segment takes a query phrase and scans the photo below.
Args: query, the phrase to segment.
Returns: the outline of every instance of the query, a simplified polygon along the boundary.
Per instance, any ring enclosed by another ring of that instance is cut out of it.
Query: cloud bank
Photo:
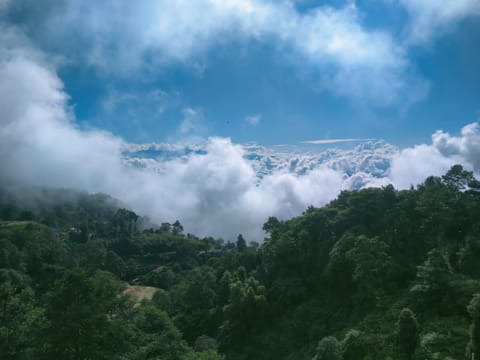
[[[123,160],[122,151],[127,145],[123,140],[104,131],[79,129],[67,104],[68,96],[64,91],[62,82],[52,68],[46,65],[48,61],[29,48],[15,47],[20,41],[10,42],[16,36],[4,32],[2,39],[4,45],[0,54],[0,162],[5,173],[16,179],[38,185],[69,187],[110,194],[124,201],[139,213],[148,215],[155,221],[172,221],[179,218],[189,231],[202,235],[212,235],[230,238],[241,232],[251,239],[261,240],[261,225],[270,215],[286,218],[299,214],[309,205],[320,206],[332,199],[343,189],[351,187],[358,179],[370,175],[358,173],[348,176],[340,171],[339,162],[331,162],[329,166],[320,165],[300,175],[283,169],[264,175],[260,181],[252,164],[244,157],[245,149],[226,138],[209,138],[205,147],[205,154],[193,154],[163,162],[161,171],[130,166]],[[390,182],[401,188],[416,184],[429,175],[440,175],[455,163],[461,163],[478,173],[480,169],[480,140],[479,125],[475,123],[463,128],[459,137],[438,130],[432,137],[432,144],[405,149],[393,156],[389,172],[384,178],[369,177],[365,184],[381,186]],[[188,133],[198,113],[195,109],[185,109],[184,129]]]
[[[412,45],[424,44],[455,27],[462,20],[480,15],[480,2],[476,0],[383,0],[390,4],[394,3],[405,10],[408,18],[403,26],[404,36],[385,29],[370,27],[365,19],[366,15],[353,0],[337,6],[320,5],[300,12],[293,1],[235,0],[118,1],[108,0],[99,2],[76,0],[67,1],[3,0],[0,4],[0,16],[5,13],[4,19],[13,23],[19,19],[19,24],[42,48],[64,55],[67,63],[87,64],[105,77],[129,78],[134,74],[147,80],[153,75],[168,71],[169,66],[185,66],[200,75],[208,66],[208,58],[212,51],[233,45],[236,49],[247,48],[253,43],[269,46],[272,50],[272,60],[289,64],[299,74],[308,73],[314,87],[354,101],[380,107],[397,106],[407,107],[427,96],[430,89],[430,83],[420,75],[408,57]],[[105,101],[113,101],[125,94],[112,91]],[[150,94],[152,102],[158,94]],[[134,104],[137,99],[129,98]]]
[[[272,45],[276,58],[297,68],[299,72],[308,71],[317,78],[315,87],[330,91],[337,95],[368,102],[374,105],[383,106],[411,103],[423,98],[428,91],[428,84],[415,71],[408,58],[405,48],[387,31],[369,28],[364,24],[362,14],[354,2],[348,2],[342,7],[318,6],[305,13],[298,11],[291,1],[234,0],[118,1],[87,2],[78,0],[60,2],[51,7],[31,0],[18,0],[11,8],[11,12],[32,13],[29,24],[30,34],[46,47],[68,55],[70,60],[88,64],[105,74],[113,73],[118,76],[130,77],[131,73],[140,70],[145,74],[155,73],[172,64],[182,64],[200,72],[207,66],[205,58],[212,49],[234,43],[236,47],[248,46],[253,42]]]
[[[333,194],[340,190],[341,175],[330,169],[320,170],[308,177],[298,177],[285,173],[267,177],[258,185],[256,174],[244,158],[242,148],[227,139],[215,138],[209,139],[206,147],[207,155],[193,155],[185,159],[177,159],[166,162],[162,173],[126,166],[122,159],[121,151],[125,145],[121,139],[100,131],[83,131],[75,127],[66,103],[67,97],[62,88],[62,83],[52,71],[21,57],[2,59],[0,66],[0,108],[2,112],[0,134],[0,161],[6,174],[16,179],[38,185],[69,187],[108,193],[124,201],[137,211],[148,215],[158,222],[180,219],[189,231],[202,235],[210,234],[232,238],[237,233],[242,232],[252,237],[260,235],[260,226],[270,214],[285,217],[293,216],[310,203],[319,205],[329,200]]]
[[[0,161],[3,173],[14,179],[37,185],[78,188],[92,192],[105,192],[125,202],[134,210],[159,222],[180,219],[188,231],[201,235],[222,236],[231,240],[241,231],[249,240],[262,240],[261,224],[270,216],[286,218],[299,214],[309,205],[320,206],[332,199],[343,189],[361,186],[381,186],[391,183],[402,189],[424,180],[425,176],[443,174],[452,164],[461,163],[478,174],[480,170],[480,136],[478,123],[467,125],[457,137],[438,130],[432,137],[432,143],[405,149],[387,158],[389,169],[380,176],[361,171],[345,174],[343,164],[352,160],[344,158],[306,169],[303,173],[293,173],[285,167],[265,174],[259,179],[255,166],[245,156],[245,148],[223,138],[211,138],[206,141],[204,154],[192,153],[165,161],[160,170],[130,165],[123,157],[123,151],[129,145],[122,139],[104,131],[80,129],[68,104],[68,96],[56,71],[57,58],[53,58],[35,49],[18,29],[2,26],[0,34]],[[265,38],[275,38],[279,47],[293,50],[312,66],[323,67],[329,84],[341,95],[370,97],[387,103],[398,98],[408,87],[404,76],[409,67],[404,51],[386,33],[366,30],[362,25],[358,11],[353,4],[341,9],[322,7],[301,15],[287,2],[233,1],[193,1],[157,2],[140,24],[134,12],[147,10],[147,2],[103,2],[99,5],[86,2],[69,2],[64,6],[71,29],[92,29],[81,36],[95,38],[88,44],[86,54],[93,65],[101,68],[103,60],[121,68],[144,66],[145,57],[157,59],[152,64],[173,61],[188,61],[224,38],[224,34],[245,41],[244,37],[260,41]],[[197,134],[201,109],[186,108],[178,138]],[[113,93],[110,101],[104,104],[112,110],[119,106],[117,99],[137,100],[126,93]],[[162,111],[164,93],[152,93],[152,101],[160,104],[158,111]],[[60,16],[48,26],[54,27],[67,20]],[[213,16],[209,19],[196,16],[204,11]],[[81,9],[92,16],[78,17]],[[122,32],[122,36],[110,36],[112,32]],[[55,29],[59,34],[66,24]],[[14,3],[4,2],[3,8]],[[120,39],[119,43],[113,44],[113,39]],[[118,57],[121,65],[112,60]]]
[[[0,163],[8,176],[31,184],[77,188],[95,192],[108,193],[124,201],[136,211],[150,216],[155,221],[171,221],[178,219],[185,223],[187,229],[200,235],[210,234],[233,238],[235,233],[242,232],[251,237],[260,237],[260,225],[271,215],[286,217],[295,215],[308,204],[319,205],[327,201],[340,189],[341,175],[330,169],[317,170],[315,176],[302,178],[286,173],[267,177],[260,185],[251,166],[243,157],[243,150],[228,139],[210,138],[207,144],[207,156],[192,155],[185,159],[177,159],[166,162],[162,173],[127,166],[121,157],[125,144],[121,139],[105,132],[94,130],[87,131],[77,128],[67,102],[68,97],[63,88],[63,84],[54,71],[42,63],[41,59],[31,60],[21,49],[12,48],[3,51],[0,61]],[[186,108],[186,121],[190,122],[196,111]]]

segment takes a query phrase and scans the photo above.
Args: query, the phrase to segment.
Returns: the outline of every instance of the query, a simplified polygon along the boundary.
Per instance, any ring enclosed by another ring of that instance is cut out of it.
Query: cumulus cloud
[[[461,135],[456,137],[442,131],[437,131],[432,137],[433,141],[433,145],[444,157],[460,157],[463,161],[461,162],[468,164],[475,172],[480,173],[480,126],[478,122],[464,126],[461,131]]]
[[[147,213],[179,218],[183,220],[189,229],[201,234],[223,235],[232,238],[235,234],[241,232],[249,236],[259,237],[261,225],[269,216],[275,215],[285,219],[298,214],[310,204],[322,204],[331,199],[341,188],[341,174],[329,169],[318,170],[306,178],[287,173],[277,173],[265,177],[260,183],[251,165],[245,160],[242,147],[232,144],[229,139],[210,138],[205,148],[206,155],[193,154],[182,161],[176,159],[163,164],[161,174],[153,177],[147,174],[146,182],[157,189],[149,189],[159,193],[158,204],[150,203],[152,207],[147,209]]]
[[[413,185],[416,185],[422,182],[429,176],[439,176],[445,173],[453,165],[457,163],[459,159],[456,159],[443,156],[435,147],[427,145],[419,145],[412,148],[403,149],[400,154],[393,159],[390,171],[390,177],[393,183],[397,188],[404,189],[408,188]]]
[[[93,182],[107,190],[109,185],[119,173],[119,159],[115,158],[120,152],[122,141],[106,133],[97,131],[80,132],[71,121],[71,115],[66,104],[67,97],[62,88],[62,83],[54,73],[38,64],[26,59],[14,58],[7,60],[2,59],[0,65],[0,108],[2,112],[0,133],[1,141],[0,162],[8,175],[22,179],[28,179],[55,186],[68,186],[84,188]],[[105,173],[103,162],[107,163],[112,170],[111,174]],[[68,183],[63,182],[67,177]]]
[[[478,123],[472,123],[462,128],[460,136],[453,136],[448,133],[441,131],[435,132],[432,136],[432,144],[428,145],[420,145],[409,148],[403,150],[394,157],[391,164],[390,173],[390,179],[398,188],[407,188],[412,185],[416,185],[423,181],[427,177],[432,175],[439,176],[447,172],[450,167],[456,164],[460,164],[479,175],[480,173],[480,132]]]
[[[164,161],[159,169],[135,167],[124,161],[122,153],[127,146],[123,140],[108,133],[95,130],[85,131],[76,127],[73,116],[67,104],[68,97],[57,74],[39,58],[33,59],[29,51],[12,47],[1,52],[0,61],[0,160],[3,171],[12,178],[38,185],[69,187],[110,194],[125,202],[134,210],[159,222],[180,219],[188,231],[201,235],[222,236],[231,240],[240,232],[252,240],[262,240],[261,224],[270,216],[286,218],[300,214],[308,205],[320,206],[332,199],[343,189],[360,184],[364,186],[381,186],[391,182],[402,188],[423,181],[426,176],[444,173],[453,163],[462,163],[478,172],[479,166],[480,137],[478,123],[463,127],[460,137],[439,131],[434,134],[432,144],[406,149],[393,156],[389,176],[379,177],[359,171],[348,176],[338,169],[350,159],[331,159],[330,163],[320,164],[301,175],[282,169],[266,174],[260,178],[251,163],[245,157],[245,148],[223,138],[210,138],[205,141],[205,151]],[[365,169],[374,164],[382,164],[382,160],[369,155],[361,160]],[[184,113],[186,120],[197,117],[198,110],[187,108]]]
[[[466,18],[480,15],[480,1],[476,0],[396,0],[408,11],[410,18],[410,24],[408,30],[409,41],[416,43],[426,42],[440,33],[447,32],[457,25],[460,21]]]
[[[0,163],[5,174],[12,178],[37,185],[69,187],[110,194],[124,201],[136,211],[149,216],[156,221],[172,221],[179,218],[185,225],[187,230],[202,235],[211,235],[232,238],[240,231],[252,239],[261,240],[261,225],[269,216],[274,215],[284,218],[298,214],[309,204],[320,205],[334,197],[341,187],[341,174],[331,169],[316,169],[308,178],[281,172],[266,176],[260,184],[252,165],[245,160],[243,148],[233,144],[229,139],[211,138],[206,141],[206,154],[195,154],[164,162],[161,172],[129,166],[121,156],[126,145],[123,140],[108,133],[96,130],[85,131],[76,127],[72,113],[67,104],[68,97],[57,74],[39,59],[33,60],[22,55],[26,52],[13,48],[3,52],[0,58],[0,107],[1,111],[0,144]],[[185,112],[185,121],[189,122],[198,115],[198,110],[187,108]]]
[[[33,48],[18,30],[3,28],[0,37],[0,161],[3,173],[12,178],[38,185],[78,188],[93,192],[105,192],[127,203],[132,209],[157,221],[172,221],[178,219],[185,224],[187,231],[202,235],[224,236],[231,239],[241,231],[250,239],[261,240],[261,225],[270,215],[286,218],[299,214],[309,205],[320,206],[334,198],[339,191],[356,183],[381,186],[390,180],[402,187],[421,181],[425,176],[445,172],[453,163],[462,162],[479,172],[479,129],[476,123],[464,128],[460,136],[453,136],[443,132],[434,133],[432,144],[406,149],[394,157],[389,177],[377,179],[371,175],[359,172],[347,177],[334,166],[319,165],[301,175],[284,169],[265,174],[260,180],[251,162],[245,159],[245,150],[228,139],[210,138],[206,140],[205,154],[193,153],[186,156],[165,161],[160,169],[132,167],[121,157],[127,145],[122,139],[100,130],[83,130],[76,127],[74,115],[68,105],[68,97],[55,70],[55,62]],[[183,122],[179,129],[179,136],[188,136],[201,120],[201,109],[185,108]],[[211,6],[229,6],[240,11],[258,13],[249,7],[258,3],[227,1],[219,3],[212,0]],[[345,39],[331,49],[335,58],[351,45],[344,44]],[[307,21],[304,16],[316,17],[325,15],[318,10],[308,15],[295,15],[299,21]],[[358,64],[378,64],[365,53]],[[355,68],[355,64],[345,57],[343,66]],[[305,53],[320,51],[314,43]],[[285,12],[296,14],[288,6],[282,5]],[[115,3],[121,8],[130,3]],[[274,6],[266,2],[265,9]],[[258,23],[252,20],[251,27]],[[113,100],[111,107],[117,106]]]
[[[35,17],[34,27],[40,27],[42,32],[33,31],[32,36],[44,36],[43,41],[51,48],[56,46],[61,50],[107,73],[112,72],[117,76],[122,73],[126,76],[139,69],[148,73],[173,63],[186,64],[192,68],[203,68],[208,51],[214,47],[234,43],[247,46],[252,41],[271,44],[277,51],[277,57],[304,71],[307,67],[317,78],[317,86],[341,96],[367,101],[377,105],[385,105],[411,103],[424,97],[428,91],[428,84],[418,76],[409,62],[405,49],[386,31],[368,29],[363,23],[360,11],[352,1],[342,7],[318,6],[305,13],[299,12],[290,1],[230,0],[129,1],[123,2],[109,0],[100,2],[70,1],[47,13],[42,23]],[[33,6],[31,0],[18,0],[28,9]],[[74,43],[82,43],[81,51]]]

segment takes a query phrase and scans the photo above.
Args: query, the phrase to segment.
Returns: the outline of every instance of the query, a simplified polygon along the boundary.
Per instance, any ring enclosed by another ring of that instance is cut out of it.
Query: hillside
[[[271,217],[263,224],[266,238],[260,245],[240,235],[231,241],[185,234],[180,222],[154,224],[108,196],[66,190],[2,187],[0,194],[0,351],[3,359],[224,359],[347,360],[370,359],[470,359],[473,352],[480,352],[480,184],[471,173],[456,165],[442,177],[430,177],[416,188],[398,191],[391,186],[342,192],[337,198],[322,208],[308,207],[301,216],[284,221]]]

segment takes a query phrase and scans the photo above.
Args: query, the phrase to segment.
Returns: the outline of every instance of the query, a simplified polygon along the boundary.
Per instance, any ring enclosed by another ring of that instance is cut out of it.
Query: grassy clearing
[[[136,305],[140,304],[143,300],[151,300],[158,289],[154,287],[147,286],[133,285],[128,285],[124,291],[125,292],[123,293],[128,295],[135,300]]]

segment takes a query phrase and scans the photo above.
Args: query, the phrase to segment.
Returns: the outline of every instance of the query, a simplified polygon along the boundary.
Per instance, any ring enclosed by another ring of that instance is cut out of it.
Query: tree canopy
[[[41,188],[29,189],[21,196],[5,187],[0,187],[0,352],[2,359],[180,359],[188,360],[301,359],[464,359],[480,354],[480,185],[474,174],[456,164],[442,177],[430,177],[415,188],[399,191],[390,186],[342,192],[336,199],[321,208],[309,207],[303,214],[288,220],[271,217],[265,220],[265,239],[245,239],[240,233],[236,239],[201,238],[185,233],[180,220],[170,223],[157,219],[160,225],[135,213],[107,195]]]

